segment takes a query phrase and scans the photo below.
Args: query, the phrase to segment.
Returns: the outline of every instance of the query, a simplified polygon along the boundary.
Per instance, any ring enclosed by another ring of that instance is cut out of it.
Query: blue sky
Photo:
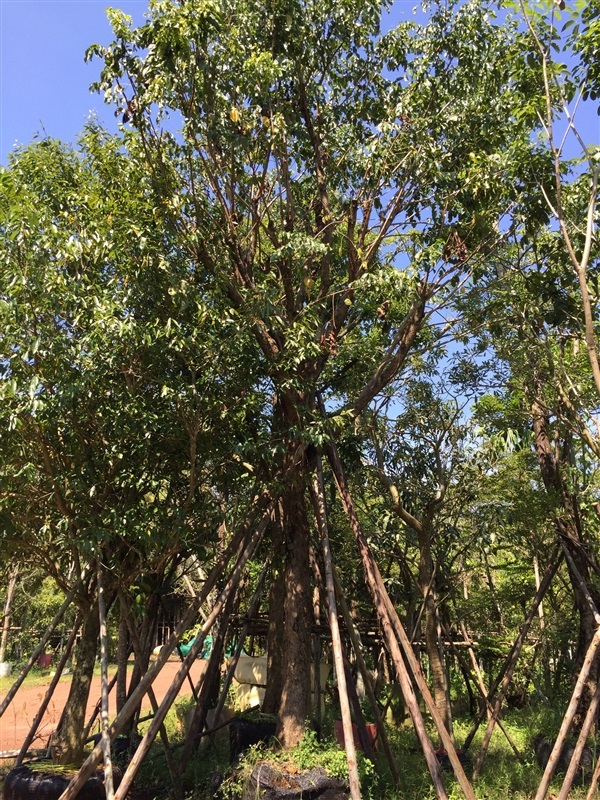
[[[93,42],[109,43],[113,38],[104,10],[111,5],[131,14],[137,24],[142,23],[148,0],[23,0],[0,0],[0,163],[4,164],[15,142],[28,143],[42,127],[48,135],[73,142],[81,130],[90,111],[94,109],[107,127],[115,127],[113,111],[103,103],[101,95],[89,93],[89,86],[98,76],[101,66],[100,59],[84,64],[85,49]]]
[[[70,142],[74,141],[81,130],[90,111],[94,111],[106,127],[116,129],[113,110],[104,105],[101,95],[89,93],[89,84],[98,77],[101,66],[99,59],[85,65],[83,58],[86,48],[93,42],[108,43],[112,38],[105,12],[106,7],[112,5],[131,15],[137,25],[142,23],[148,0],[77,0],[0,0],[0,163],[6,164],[8,154],[16,142],[23,144],[31,141],[37,131]],[[594,108],[583,109],[578,122],[587,143],[600,142],[600,122]],[[419,0],[395,0],[392,16],[409,15]]]

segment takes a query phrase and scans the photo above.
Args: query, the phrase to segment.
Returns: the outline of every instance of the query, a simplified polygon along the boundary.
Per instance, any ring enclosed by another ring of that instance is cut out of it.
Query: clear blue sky
[[[102,95],[89,93],[89,85],[98,77],[102,63],[98,58],[85,65],[83,58],[86,48],[94,42],[109,43],[113,38],[104,10],[111,5],[131,15],[137,25],[143,23],[148,0],[37,0],[0,0],[0,163],[6,164],[7,155],[16,143],[30,143],[35,133],[44,129],[48,135],[73,142],[82,129],[90,110],[94,110],[107,127],[115,127],[113,111],[104,104]]]
[[[142,24],[148,0],[32,0],[0,0],[0,163],[6,164],[7,156],[16,142],[23,144],[30,142],[36,132],[44,130],[48,135],[72,142],[81,130],[90,111],[94,111],[106,127],[116,129],[113,110],[104,104],[101,95],[89,93],[89,84],[98,77],[102,62],[97,59],[85,65],[83,59],[86,48],[93,42],[108,43],[113,39],[104,9],[111,5],[132,15],[135,24]],[[577,121],[587,143],[600,142],[600,122],[594,108],[587,107]],[[409,16],[417,0],[396,0],[392,16]]]

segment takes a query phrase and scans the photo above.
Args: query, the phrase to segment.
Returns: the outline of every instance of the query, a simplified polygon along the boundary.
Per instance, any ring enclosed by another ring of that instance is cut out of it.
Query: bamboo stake
[[[0,705],[0,718],[2,717],[33,665],[36,663],[37,659],[44,649],[47,642],[54,631],[62,619],[67,609],[70,605],[76,593],[84,581],[84,576],[78,580],[76,584],[71,589],[57,613],[46,629],[38,645],[34,650],[15,681]]]
[[[473,650],[464,622],[461,621],[461,629],[466,643],[468,643],[468,651],[471,661],[472,667],[477,679],[477,686],[488,713],[488,719],[490,719],[493,713],[493,708],[488,698],[488,692],[485,686],[482,675]],[[496,722],[516,756],[519,761],[523,763],[523,756],[517,747],[501,720],[498,718]],[[460,653],[455,649],[456,657],[462,662]]]
[[[564,717],[556,740],[537,791],[534,800],[544,800],[565,740],[568,734],[592,665],[600,645],[600,626],[595,632],[587,652],[568,707]]]
[[[173,757],[166,729],[163,723],[160,729],[160,734],[170,775],[173,785],[175,800],[179,800],[183,795],[180,784],[177,769]],[[133,620],[125,593],[121,590],[120,594],[121,608],[126,621],[131,638],[135,658],[141,666],[142,660],[142,648],[138,633]],[[152,685],[148,689],[148,695],[151,705],[153,714],[157,714],[158,704]]]
[[[597,758],[596,764],[588,792],[586,796],[586,800],[594,800],[597,796],[596,792],[598,783],[600,776],[600,758]]]
[[[104,765],[104,784],[106,796],[106,800],[114,800],[114,789],[113,770],[111,754],[111,743],[109,729],[108,662],[108,640],[105,595],[102,566],[98,557],[96,563],[96,570],[98,593],[98,602],[100,629],[100,654],[101,676],[101,737]]]
[[[91,730],[100,712],[102,700],[100,696],[91,714],[85,729],[85,740],[89,737]],[[117,681],[118,675],[116,672],[115,674],[111,679],[108,685],[108,690],[109,696]],[[56,729],[60,729],[63,721],[63,716],[66,709],[63,709],[63,714]]]
[[[553,555],[545,571],[544,576],[535,596],[525,621],[515,641],[507,658],[488,695],[488,700],[493,701],[493,711],[489,720],[473,774],[474,779],[478,776],[484,761],[494,728],[500,712],[503,700],[511,680],[524,643],[538,608],[562,560],[562,554],[555,548]],[[487,712],[485,708],[465,740],[464,749],[468,749],[477,730]],[[499,686],[498,694],[493,697]]]
[[[245,621],[240,632],[240,636],[226,673],[223,685],[215,711],[213,719],[213,728],[218,727],[220,716],[225,705],[230,685],[234,675],[248,632],[250,625],[250,621],[257,612],[260,604],[260,596],[263,583],[271,563],[268,559],[259,576],[255,592],[251,599]]]
[[[57,666],[56,671],[42,701],[33,721],[28,734],[22,745],[14,765],[15,767],[20,766],[34,739],[41,721],[52,697],[56,687],[60,679],[65,665],[74,645],[75,641],[82,620],[78,616],[74,623],[73,629]]]
[[[322,728],[321,697],[322,692],[320,671],[321,655],[321,638],[320,629],[321,625],[320,600],[324,593],[320,571],[312,545],[309,547],[309,556],[311,565],[315,579],[315,585],[313,595],[313,614],[315,626],[317,629],[313,634],[312,639],[313,661],[313,690],[314,706],[313,721],[315,729],[319,738],[321,737]],[[311,492],[311,498],[314,504],[314,494]]]
[[[432,744],[427,734],[426,728],[404,660],[396,634],[393,618],[396,615],[367,542],[360,526],[335,447],[331,444],[328,449],[328,455],[343,506],[350,522],[361,557],[366,576],[366,582],[373,599],[396,671],[399,683],[417,735],[421,745],[437,796],[441,800],[447,800],[440,767]],[[469,800],[476,800],[471,788],[454,751],[459,768],[468,789],[465,793]]]
[[[341,638],[339,629],[336,605],[331,553],[328,535],[322,466],[320,455],[317,459],[316,472],[313,489],[315,497],[315,507],[318,527],[320,531],[325,568],[325,573],[328,611],[340,703],[345,747],[349,776],[350,793],[352,800],[361,800],[360,786],[353,734],[352,723],[345,672]]]
[[[150,667],[113,722],[111,729],[111,736],[117,735],[124,725],[134,712],[137,705],[164,665],[183,634],[191,626],[199,607],[213,588],[238,547],[248,536],[248,528],[242,527],[228,546],[211,571],[200,593],[181,620],[168,641],[161,650],[156,660]],[[58,800],[73,800],[83,785],[93,772],[101,757],[101,748],[98,744],[87,758],[78,772]],[[271,515],[272,501],[268,495],[263,494],[256,503],[253,510],[255,512],[262,507],[267,506],[260,524],[267,522]]]
[[[358,666],[362,676],[366,691],[375,719],[378,731],[378,737],[381,742],[396,786],[402,788],[402,783],[390,745],[385,726],[372,685],[371,679],[362,654],[359,638],[340,584],[335,567],[333,565],[333,574],[336,593],[357,661]]]
[[[264,515],[263,519],[254,533],[245,549],[241,554],[227,582],[214,606],[174,679],[173,683],[166,694],[141,742],[127,767],[115,796],[115,800],[123,800],[127,795],[134,777],[153,742],[160,727],[169,709],[176,698],[187,673],[202,647],[205,639],[229,597],[231,593],[235,591],[247,562],[255,551],[270,518],[270,513]],[[64,795],[60,800],[69,800]]]
[[[181,757],[178,766],[178,773],[182,776],[194,751],[196,743],[206,722],[207,705],[213,686],[218,677],[222,658],[227,626],[226,624],[231,616],[237,595],[243,590],[243,581],[230,594],[222,610],[217,633],[213,636],[212,648],[207,667],[197,684],[197,693],[194,710]]]
[[[581,756],[591,729],[596,720],[597,712],[600,700],[600,683],[598,683],[594,694],[586,713],[584,723],[579,734],[577,742],[557,800],[566,800],[579,767]]]

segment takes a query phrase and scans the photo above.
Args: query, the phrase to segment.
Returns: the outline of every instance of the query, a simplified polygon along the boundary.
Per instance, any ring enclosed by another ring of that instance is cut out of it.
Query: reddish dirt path
[[[51,680],[49,675],[46,683],[31,687],[22,686],[0,720],[0,751],[19,749],[27,734]],[[70,681],[62,679],[57,686],[38,730],[38,737],[32,744],[33,748],[44,747],[48,739],[58,722],[69,693]],[[170,659],[156,678],[152,685],[159,704],[170,687],[181,662],[177,659]],[[94,678],[87,709],[88,718],[100,697],[100,678]],[[209,662],[198,659],[193,663],[190,674],[195,685]],[[115,693],[113,688],[109,699],[111,717],[115,716]],[[180,696],[191,695],[190,683],[186,679],[180,692]],[[146,695],[142,705],[143,709],[150,709],[150,701]],[[5,691],[0,694],[0,702],[7,692]]]

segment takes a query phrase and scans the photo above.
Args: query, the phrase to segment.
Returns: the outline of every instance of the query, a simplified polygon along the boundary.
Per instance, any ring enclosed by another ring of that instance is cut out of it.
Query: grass
[[[508,710],[504,712],[502,722],[522,756],[522,762],[518,759],[500,729],[495,727],[482,773],[473,786],[478,800],[532,800],[543,774],[535,760],[531,741],[537,733],[543,732],[550,737],[555,736],[560,724],[560,710],[546,707],[532,707],[522,710]],[[378,754],[377,772],[371,768],[362,771],[362,788],[363,800],[435,800],[435,795],[421,750],[412,727],[406,726],[388,731],[403,785],[401,789],[394,788],[383,753]],[[227,762],[227,747],[220,746],[216,751],[205,749],[190,765],[186,774],[187,800],[208,800],[213,797],[214,785],[210,780],[216,772],[226,775],[226,786],[238,790],[256,762],[268,759],[284,765],[289,761],[289,756],[262,748],[253,748],[233,773]],[[311,764],[334,765],[334,772],[339,772],[341,752],[330,738],[321,746],[312,735],[292,759],[304,769]],[[444,772],[444,781],[450,800],[458,800],[464,796],[453,775]],[[458,744],[464,740],[471,726],[471,719],[461,717],[455,724],[455,738]],[[485,730],[483,726],[477,734],[470,750],[474,762],[477,757]],[[588,791],[586,786],[572,788],[569,795],[570,800],[584,800]],[[562,780],[561,776],[550,785],[549,795],[558,794]],[[168,787],[163,785],[164,798],[169,796]],[[235,792],[227,796],[233,799],[237,796]]]
[[[560,725],[563,708],[539,704],[520,710],[508,709],[503,712],[502,722],[522,756],[522,762],[518,759],[500,729],[495,727],[481,777],[473,784],[477,800],[531,800],[541,779],[542,773],[535,760],[531,742],[537,733],[543,733],[550,738],[555,736]],[[380,751],[376,771],[369,767],[363,770],[363,800],[434,800],[435,796],[422,753],[413,729],[409,724],[397,729],[388,729],[391,744],[402,779],[402,789],[393,786],[386,761]],[[214,796],[216,775],[229,777],[229,786],[239,786],[257,760],[266,758],[285,763],[283,755],[266,749],[254,750],[234,773],[229,764],[228,729],[224,728],[212,743],[204,740],[198,755],[191,760],[182,781],[187,800],[208,800]],[[154,797],[166,799],[173,795],[162,745],[157,741],[142,766],[136,784],[152,791]],[[295,755],[301,769],[313,764],[330,765],[337,774],[344,758],[331,736],[333,714],[326,715],[326,730],[331,735],[322,745],[311,735]],[[174,754],[177,761],[180,750],[176,744],[184,739],[183,719],[191,703],[191,698],[180,698],[167,716],[165,722],[170,741],[175,745]],[[455,722],[455,740],[460,746],[471,727],[471,718],[459,717]],[[450,800],[458,800],[464,796],[453,776],[445,773],[444,780]],[[50,670],[33,669],[26,681],[27,686],[47,683]],[[485,730],[482,725],[469,749],[475,762]],[[570,800],[585,800],[587,787],[573,787],[569,795]],[[550,785],[549,795],[558,793],[562,775]],[[0,681],[0,691],[6,691],[16,676]],[[147,723],[139,728],[144,733]]]

